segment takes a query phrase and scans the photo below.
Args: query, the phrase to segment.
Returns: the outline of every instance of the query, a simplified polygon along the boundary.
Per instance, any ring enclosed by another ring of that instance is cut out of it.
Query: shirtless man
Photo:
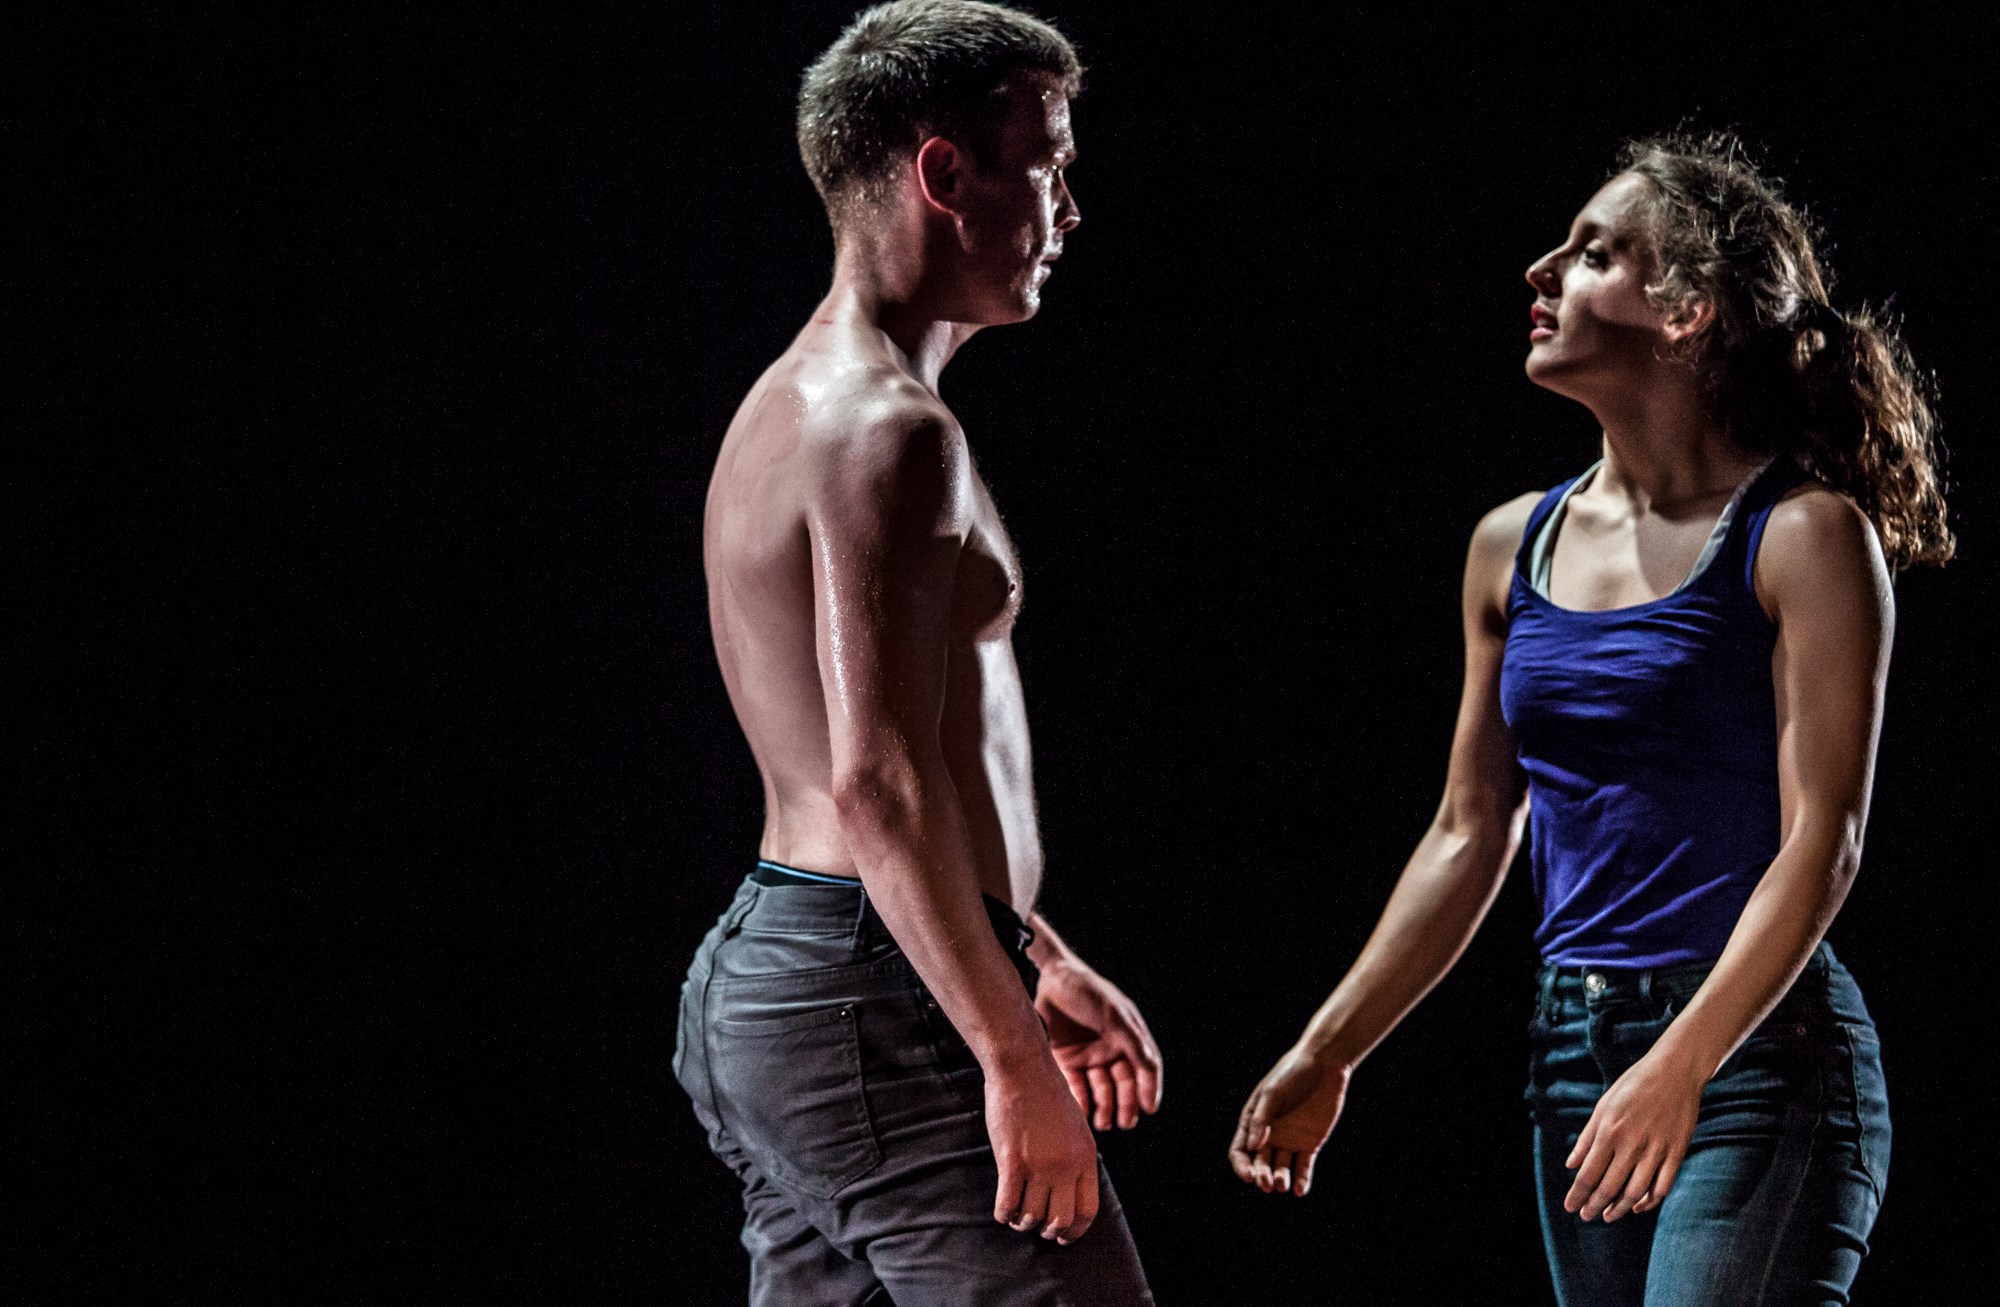
[[[1089,1128],[1130,1127],[1159,1104],[1161,1058],[1134,1004],[1078,958],[1033,910],[1042,872],[1022,690],[1009,638],[1022,595],[1018,560],[937,379],[953,352],[981,327],[1029,319],[1078,213],[1063,173],[1075,156],[1068,109],[1081,73],[1070,44],[1050,26],[999,6],[951,0],[905,0],[864,12],[805,76],[798,119],[802,154],[834,222],[834,286],[791,346],[754,386],[725,434],[706,509],[705,552],[713,636],[728,692],[763,776],[766,817],[757,868],[699,950],[684,990],[675,1068],[717,1153],[744,1181],[753,1304],[1036,1304],[1153,1302]]]

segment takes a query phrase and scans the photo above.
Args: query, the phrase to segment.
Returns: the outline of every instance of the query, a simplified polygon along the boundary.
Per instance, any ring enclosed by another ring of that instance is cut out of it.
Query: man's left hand
[[[1042,967],[1034,1003],[1048,1030],[1052,1051],[1077,1101],[1098,1131],[1136,1126],[1140,1113],[1156,1112],[1162,1093],[1163,1062],[1157,1046],[1136,1005],[1117,987],[1071,954]]]

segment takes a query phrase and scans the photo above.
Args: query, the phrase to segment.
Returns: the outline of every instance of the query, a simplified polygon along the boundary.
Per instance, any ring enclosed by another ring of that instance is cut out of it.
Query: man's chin
[[[1036,316],[1040,307],[1039,297],[1032,297],[1024,301],[994,305],[985,310],[971,325],[982,327],[1017,324],[1028,320]]]

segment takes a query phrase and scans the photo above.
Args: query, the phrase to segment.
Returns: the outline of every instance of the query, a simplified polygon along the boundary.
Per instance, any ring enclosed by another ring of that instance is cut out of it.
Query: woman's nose
[[[1553,253],[1543,256],[1529,265],[1525,272],[1525,277],[1528,283],[1537,293],[1552,296],[1558,293],[1560,285],[1559,279],[1555,274],[1555,265]]]

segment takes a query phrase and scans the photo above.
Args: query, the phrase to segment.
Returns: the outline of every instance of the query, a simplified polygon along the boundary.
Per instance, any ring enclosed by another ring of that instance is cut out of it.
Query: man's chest
[[[956,632],[970,639],[990,639],[1004,636],[1011,628],[1022,602],[1022,574],[1015,546],[983,481],[975,480],[972,519],[957,569],[953,601],[953,624]]]

